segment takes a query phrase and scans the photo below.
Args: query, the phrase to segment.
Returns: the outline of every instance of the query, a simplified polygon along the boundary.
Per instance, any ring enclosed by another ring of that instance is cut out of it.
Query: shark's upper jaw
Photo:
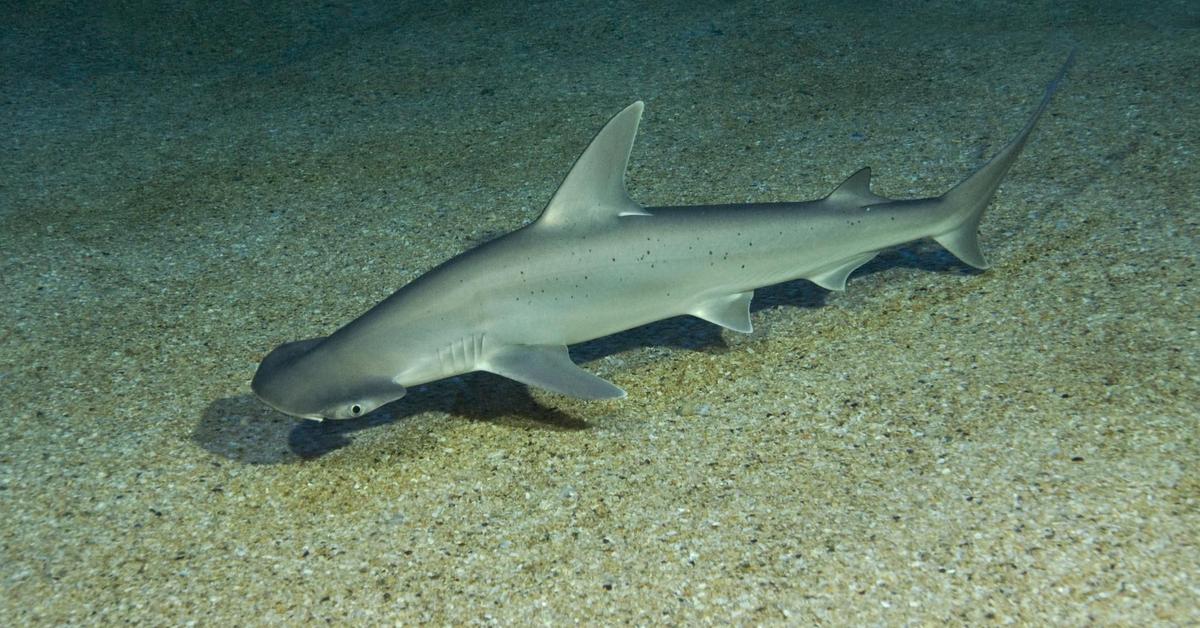
[[[300,413],[283,408],[255,391],[256,395],[261,401],[275,410],[284,414],[298,418],[322,422],[327,418],[319,414],[307,413]]]

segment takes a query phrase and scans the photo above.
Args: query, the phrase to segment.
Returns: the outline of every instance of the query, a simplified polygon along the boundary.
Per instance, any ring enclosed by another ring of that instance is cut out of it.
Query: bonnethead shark
[[[416,279],[331,335],[279,345],[261,361],[251,388],[262,401],[285,414],[313,420],[354,418],[404,396],[408,387],[474,371],[486,371],[553,392],[588,400],[625,397],[624,390],[576,365],[568,355],[568,346],[678,315],[691,315],[740,333],[752,331],[749,307],[754,289],[803,277],[828,290],[844,290],[848,275],[887,248],[930,237],[967,265],[980,269],[989,267],[976,238],[983,214],[1071,64],[1069,56],[1023,129],[984,165],[940,197],[891,201],[870,191],[870,169],[858,170],[824,198],[815,201],[646,208],[634,201],[625,189],[625,173],[644,106],[639,100],[611,118],[576,161],[536,221],[450,259]]]

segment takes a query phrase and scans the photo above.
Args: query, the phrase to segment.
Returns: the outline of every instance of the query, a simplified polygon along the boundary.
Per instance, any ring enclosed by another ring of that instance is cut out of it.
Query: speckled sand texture
[[[1200,374],[1197,315],[1200,12],[1194,2],[980,2],[907,3],[904,15],[867,2],[846,9],[786,2],[617,3],[604,10],[561,3],[15,3],[0,25],[0,614],[4,624],[481,623],[1054,624],[1193,625],[1200,621]],[[1071,46],[1080,60],[981,227],[993,270],[969,273],[935,245],[920,243],[881,255],[834,295],[802,281],[759,291],[749,337],[690,319],[672,320],[573,348],[577,360],[630,392],[622,402],[578,403],[485,375],[424,385],[379,414],[351,423],[305,423],[272,412],[248,393],[256,363],[276,343],[327,333],[452,254],[532,220],[585,143],[608,117],[637,98],[648,104],[628,179],[633,196],[648,205],[791,200],[819,197],[860,166],[874,166],[878,193],[897,198],[944,192],[1017,131]]]

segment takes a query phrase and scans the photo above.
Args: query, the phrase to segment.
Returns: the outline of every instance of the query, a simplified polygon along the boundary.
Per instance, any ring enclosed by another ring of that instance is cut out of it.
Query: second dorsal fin
[[[890,200],[876,195],[870,190],[871,172],[870,167],[864,167],[850,176],[829,194],[824,200],[833,203],[845,205],[851,207],[860,207],[889,201]]]

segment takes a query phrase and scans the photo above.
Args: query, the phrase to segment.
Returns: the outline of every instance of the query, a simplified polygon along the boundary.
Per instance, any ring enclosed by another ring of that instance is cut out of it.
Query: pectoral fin
[[[625,397],[625,391],[605,380],[581,368],[571,361],[566,346],[545,346],[516,345],[503,348],[489,355],[481,369],[533,386],[577,398],[589,400],[619,398]]]

